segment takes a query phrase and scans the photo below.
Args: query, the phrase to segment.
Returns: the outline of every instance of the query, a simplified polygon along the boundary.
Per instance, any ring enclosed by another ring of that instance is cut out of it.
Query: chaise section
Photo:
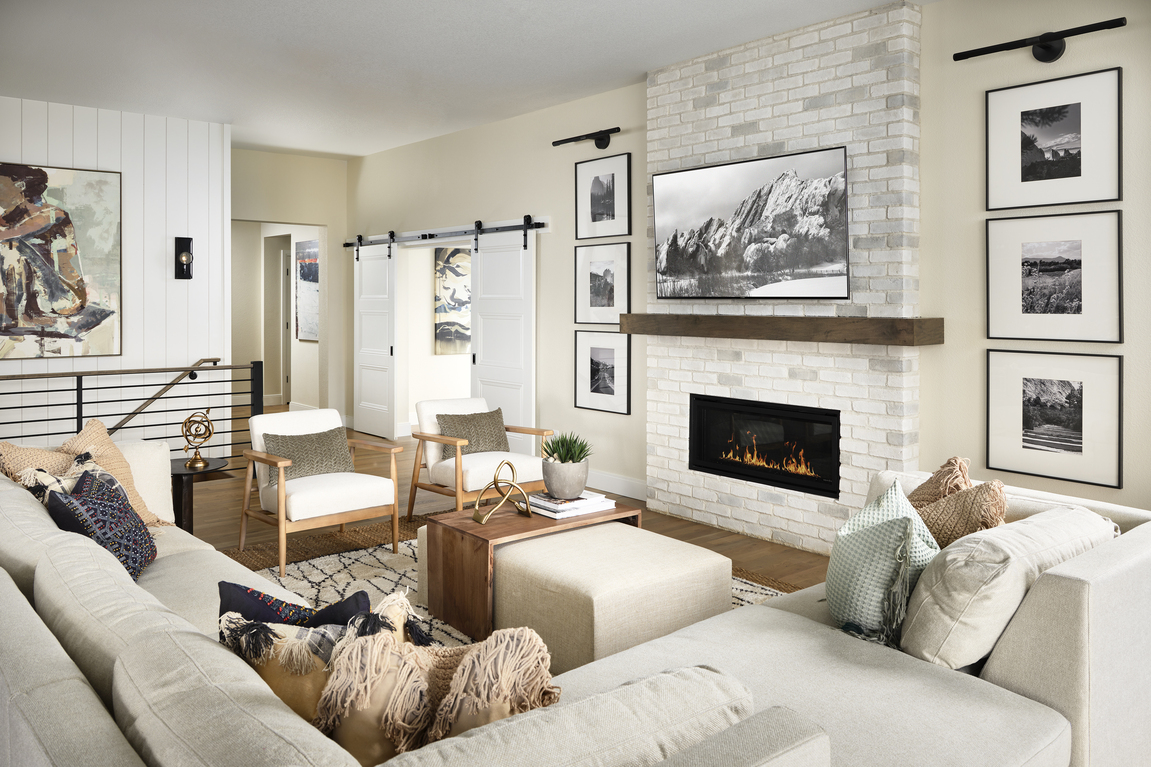
[[[998,767],[1067,767],[1070,759],[1071,729],[1067,719],[1046,706],[980,680],[850,636],[838,630],[782,610],[759,605],[736,609],[553,679],[563,690],[561,706],[666,668],[701,663],[735,675],[752,690],[758,711],[783,705],[822,728],[830,738],[832,765],[848,767],[966,767],[983,764]]]
[[[661,767],[827,767],[831,764],[830,743],[826,733],[818,726],[791,710],[783,707],[774,707],[760,712],[689,749],[679,752],[661,763]]]

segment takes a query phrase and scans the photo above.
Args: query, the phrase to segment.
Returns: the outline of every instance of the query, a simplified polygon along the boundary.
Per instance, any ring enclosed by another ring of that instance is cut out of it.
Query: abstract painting
[[[846,167],[846,148],[835,148],[663,173],[653,176],[656,252],[656,298],[845,298],[849,297]]]
[[[303,341],[319,341],[319,245],[318,240],[298,241],[295,246],[296,278],[296,339]]]
[[[436,248],[435,253],[435,298],[434,302],[435,322],[434,353],[438,355],[461,354],[470,354],[471,328],[471,250],[462,248]]]
[[[0,359],[120,355],[121,349],[121,173],[0,163]]]

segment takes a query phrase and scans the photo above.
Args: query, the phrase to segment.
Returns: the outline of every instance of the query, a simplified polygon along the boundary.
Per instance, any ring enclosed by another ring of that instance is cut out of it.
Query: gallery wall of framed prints
[[[987,339],[1074,343],[1123,343],[1122,210],[1085,209],[1042,215],[986,218]],[[986,91],[986,211],[1122,201],[1122,68],[1114,68]],[[1116,488],[1122,488],[1122,356],[1047,349],[987,349],[987,468]]]

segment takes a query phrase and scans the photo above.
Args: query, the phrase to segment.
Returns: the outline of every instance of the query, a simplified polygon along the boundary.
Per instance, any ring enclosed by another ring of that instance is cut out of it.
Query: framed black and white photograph
[[[1088,202],[1121,200],[1121,67],[1094,72],[994,90],[986,91],[987,210],[993,210]]]
[[[576,368],[575,407],[630,415],[630,361],[631,335],[614,332],[575,331]]]
[[[1122,343],[1121,211],[1115,211],[994,219],[986,221],[987,253],[987,338],[1103,342]]]
[[[761,298],[848,299],[848,225],[846,183],[846,147],[827,149],[656,174],[653,179],[658,298]]]
[[[1051,352],[1027,352],[990,349],[987,354],[987,467],[993,469],[1117,488],[1122,486],[1122,357],[1113,355],[1089,355]]]
[[[630,204],[630,180],[631,152],[617,155],[575,163],[576,207],[576,239],[587,239],[618,236],[627,236],[631,234]]]
[[[630,242],[599,245],[575,246],[575,323],[580,324],[619,324],[621,314],[630,311],[629,279],[630,267]]]

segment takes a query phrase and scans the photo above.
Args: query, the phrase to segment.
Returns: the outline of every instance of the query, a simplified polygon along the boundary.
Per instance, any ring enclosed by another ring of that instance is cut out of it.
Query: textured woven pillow
[[[509,447],[501,407],[489,412],[469,414],[438,414],[436,418],[442,435],[467,439],[469,443],[461,448],[461,454],[468,454],[482,452],[509,452]],[[453,453],[445,451],[445,459]]]
[[[344,625],[321,625],[313,628],[247,620],[237,612],[229,612],[220,617],[219,628],[221,641],[251,665],[277,696],[302,718],[309,722],[314,719],[321,694],[329,679],[328,664],[335,646],[347,630]]]
[[[103,483],[119,489],[123,493],[123,488],[115,477],[101,468],[92,458],[91,453],[82,453],[73,459],[71,466],[60,477],[38,468],[27,468],[19,474],[18,481],[32,493],[42,504],[47,505],[49,492],[53,491],[66,495],[71,493],[80,477],[87,471]]]
[[[885,493],[845,523],[838,532],[831,554],[826,579],[826,595],[831,615],[836,622],[850,631],[892,645],[897,644],[899,627],[904,617],[908,598],[922,571],[940,550],[925,524],[905,496],[897,480]]]
[[[945,548],[963,536],[982,530],[993,528],[1003,524],[1007,506],[1004,486],[1000,480],[991,480],[962,491],[950,494],[931,504],[919,509],[919,513],[941,549]]]
[[[1048,569],[1119,535],[1115,523],[1082,507],[1060,507],[1003,526],[973,533],[948,546],[928,565],[912,595],[902,630],[901,649],[918,658],[951,668],[960,668],[975,663],[990,653],[1034,582]]]
[[[370,601],[366,591],[360,590],[337,602],[322,608],[286,602],[263,592],[238,584],[219,580],[220,615],[237,612],[244,620],[312,627],[329,624],[346,625],[353,615],[370,610]]]
[[[20,474],[27,469],[40,468],[54,475],[62,475],[67,471],[72,462],[71,456],[55,451],[32,447],[22,447],[9,442],[0,442],[0,470],[13,481],[20,482]]]
[[[972,487],[972,483],[968,475],[969,460],[955,456],[949,459],[925,481],[908,494],[908,499],[917,510],[936,502],[953,493]]]
[[[122,489],[105,484],[86,471],[79,479],[70,495],[50,491],[47,507],[49,514],[61,529],[87,536],[115,555],[135,581],[143,571],[156,558],[157,552],[151,533],[134,511]]]
[[[292,460],[292,465],[285,468],[285,481],[303,477],[333,473],[354,473],[355,467],[349,451],[345,429],[341,426],[327,431],[308,434],[284,435],[264,433],[265,452]],[[278,471],[272,468],[269,472],[269,484],[274,487],[278,481]]]
[[[75,456],[85,452],[90,453],[95,462],[118,480],[127,496],[129,502],[138,516],[149,526],[171,525],[172,524],[155,516],[147,507],[145,502],[136,489],[130,466],[118,447],[113,443],[104,424],[99,419],[91,419],[85,425],[82,431],[65,442],[56,452],[70,456]]]

